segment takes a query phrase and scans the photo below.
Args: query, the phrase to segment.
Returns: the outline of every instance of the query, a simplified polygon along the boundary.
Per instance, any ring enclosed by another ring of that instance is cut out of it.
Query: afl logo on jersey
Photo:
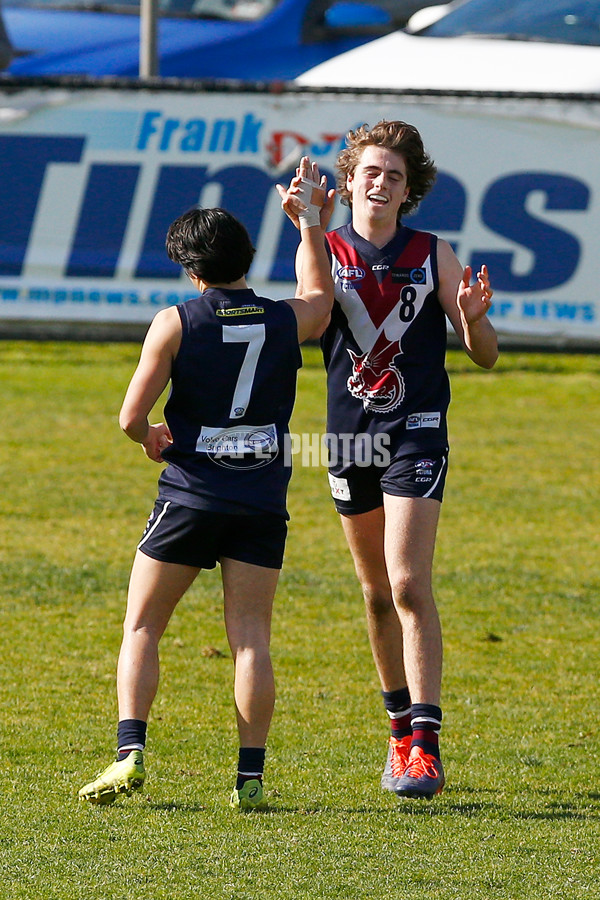
[[[350,290],[359,285],[365,277],[365,270],[358,266],[353,266],[347,265],[338,269],[336,275],[341,287],[345,291]]]

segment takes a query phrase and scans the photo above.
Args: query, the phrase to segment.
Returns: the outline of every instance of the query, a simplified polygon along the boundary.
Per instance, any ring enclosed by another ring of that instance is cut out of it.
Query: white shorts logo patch
[[[347,479],[334,476],[328,473],[328,477],[330,485],[332,497],[335,499],[346,501],[350,501],[351,497]]]
[[[406,421],[406,430],[411,430],[421,428],[439,428],[441,423],[441,412],[422,412],[409,415]]]

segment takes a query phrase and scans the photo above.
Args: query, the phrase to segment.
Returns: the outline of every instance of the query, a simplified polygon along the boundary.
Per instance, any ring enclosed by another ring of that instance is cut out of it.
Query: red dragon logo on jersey
[[[347,349],[352,361],[352,373],[347,382],[347,387],[352,396],[362,400],[365,411],[390,412],[400,405],[404,397],[405,389],[404,380],[399,370],[394,364],[394,358],[401,352],[399,341],[389,341],[382,331],[370,352],[361,355]]]

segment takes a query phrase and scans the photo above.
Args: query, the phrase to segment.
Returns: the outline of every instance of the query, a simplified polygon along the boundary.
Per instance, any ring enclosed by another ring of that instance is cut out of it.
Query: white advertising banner
[[[230,92],[93,87],[4,87],[0,85],[0,320],[57,320],[77,322],[148,323],[157,310],[194,295],[185,277],[167,258],[163,243],[169,222],[192,206],[224,206],[244,221],[258,250],[249,279],[257,293],[278,298],[293,295],[297,233],[282,213],[275,182],[287,182],[301,155],[308,152],[334,184],[334,161],[348,129],[386,117],[415,123],[439,169],[435,189],[406,224],[435,232],[452,243],[463,265],[488,263],[495,292],[492,316],[499,333],[546,341],[600,343],[600,306],[597,275],[600,256],[600,102],[547,99],[473,97],[237,91]],[[348,210],[339,205],[331,227],[347,222]]]

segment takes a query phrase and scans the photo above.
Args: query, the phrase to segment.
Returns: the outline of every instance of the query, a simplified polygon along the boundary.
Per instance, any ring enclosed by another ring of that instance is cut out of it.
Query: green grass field
[[[149,726],[148,779],[143,793],[101,809],[77,803],[77,789],[112,758],[116,733],[115,666],[130,562],[154,498],[158,468],[121,434],[115,418],[140,349],[132,344],[92,344],[0,342],[0,392],[3,423],[0,508],[0,898],[127,900],[362,898],[579,900],[600,897],[600,759],[597,689],[600,654],[598,536],[600,355],[504,354],[491,374],[475,369],[463,353],[450,352],[452,458],[437,547],[435,585],[445,636],[443,751],[448,788],[430,803],[400,801],[378,788],[386,750],[387,725],[367,641],[360,594],[327,489],[325,469],[296,466],[290,493],[291,530],[275,612],[273,646],[278,692],[267,763],[268,812],[243,815],[228,809],[237,749],[231,693],[232,667],[223,630],[218,571],[203,574],[181,604],[162,642],[162,681]],[[324,431],[324,379],[317,348],[307,348],[293,431]]]

